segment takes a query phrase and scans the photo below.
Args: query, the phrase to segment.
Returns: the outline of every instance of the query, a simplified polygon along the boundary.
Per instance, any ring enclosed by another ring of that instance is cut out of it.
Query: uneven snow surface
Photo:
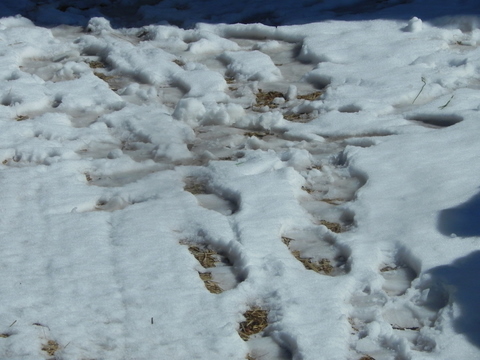
[[[225,24],[251,15],[241,2],[211,21],[182,28],[162,22],[158,25],[116,28],[94,8],[55,7],[51,0],[34,4],[26,0],[0,5],[10,11],[24,4],[34,20],[55,18],[67,25],[91,16],[87,26],[40,27],[22,15],[0,18],[0,270],[0,359],[110,359],[355,360],[480,359],[480,287],[477,280],[480,272],[480,18],[465,15],[422,22],[422,18],[311,22],[297,25]],[[349,5],[367,13],[392,14],[401,1],[323,1],[311,8],[346,14]],[[146,2],[136,13],[141,24],[168,8],[176,25],[190,13],[203,16],[198,3],[182,8],[182,2]],[[289,1],[271,17],[288,24]],[[257,324],[251,313],[266,315],[266,325]],[[464,11],[471,11],[477,3],[466,1]]]

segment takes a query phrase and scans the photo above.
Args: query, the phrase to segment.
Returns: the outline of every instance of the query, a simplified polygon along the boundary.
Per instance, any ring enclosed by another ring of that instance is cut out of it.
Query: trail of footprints
[[[312,227],[305,229],[292,229],[285,231],[280,239],[307,271],[313,271],[322,276],[343,276],[350,272],[350,249],[341,242],[342,233],[348,231],[354,224],[353,214],[346,211],[342,205],[354,199],[355,193],[364,183],[362,179],[351,177],[346,169],[335,157],[345,146],[344,139],[332,139],[326,144],[307,144],[307,150],[315,160],[315,164],[308,168],[295,169],[305,177],[304,196],[299,200],[312,218]],[[430,351],[435,348],[435,342],[422,332],[422,327],[432,326],[438,312],[445,303],[441,301],[434,306],[426,306],[426,300],[411,298],[409,291],[417,274],[406,262],[399,258],[394,258],[379,269],[378,273],[384,280],[383,291],[372,291],[367,285],[362,293],[354,295],[351,300],[353,310],[349,320],[352,330],[352,351],[360,360],[408,359],[407,350]],[[295,83],[298,88],[280,89],[280,84],[268,83],[253,85],[253,81],[243,81],[227,78],[229,85],[228,94],[249,111],[257,112],[280,111],[287,121],[305,123],[318,115],[310,103],[319,99],[326,84]],[[243,156],[243,150],[250,148],[259,149],[280,148],[282,143],[287,143],[291,146],[300,146],[299,142],[283,139],[282,134],[260,128],[247,129],[217,125],[206,125],[195,128],[196,138],[189,146],[190,151],[195,154],[194,159],[176,165],[206,165],[210,160],[235,161]],[[199,242],[187,239],[180,241],[199,263],[198,275],[209,292],[217,294],[233,289],[244,280],[237,271],[228,253],[213,246],[206,238]],[[194,195],[200,206],[228,217],[239,210],[237,203],[212,192],[205,181],[192,177],[186,177],[184,190]],[[157,161],[160,166],[130,173],[126,172],[104,176],[100,174],[85,173],[86,182],[91,185],[108,188],[119,187],[166,168],[173,168],[173,164]],[[52,64],[51,59],[30,60],[25,62],[22,71],[41,74],[45,81],[64,81],[74,79],[78,74],[61,72],[62,65],[68,58],[57,58]],[[239,324],[239,336],[246,341],[261,337],[268,326],[268,309],[253,307],[244,313],[245,321]],[[312,68],[310,64],[302,64],[294,60],[294,44],[288,44],[290,51],[267,52],[286,77],[298,78]],[[132,80],[127,76],[111,75],[99,56],[90,55],[82,59],[95,75],[107,83],[114,92]],[[109,197],[100,198],[91,211],[114,211],[121,210],[134,203],[117,194]],[[447,126],[459,119],[447,119],[440,125],[425,117],[410,120],[438,126]],[[389,323],[391,336],[375,338],[376,328]],[[102,114],[89,114],[88,118],[75,120],[79,126],[87,126]],[[235,39],[245,49],[252,49],[258,41],[246,39]],[[277,359],[291,359],[292,355],[285,348],[278,353]],[[3,161],[4,165],[17,164],[22,158],[17,156]],[[51,104],[49,111],[56,111],[62,99],[55,99]],[[18,114],[16,121],[23,121],[37,114]],[[3,106],[12,106],[13,100],[4,96],[2,102]],[[339,110],[346,112],[357,112],[360,108],[348,107]],[[141,102],[137,97],[123,96],[131,102]],[[254,100],[241,100],[252,95],[253,87]],[[247,360],[259,360],[248,353]],[[176,64],[182,66],[184,59]],[[206,152],[214,157],[205,157]]]

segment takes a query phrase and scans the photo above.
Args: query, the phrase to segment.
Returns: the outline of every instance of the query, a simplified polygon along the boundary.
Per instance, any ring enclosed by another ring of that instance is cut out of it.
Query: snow
[[[439,4],[430,0],[400,1],[283,1],[278,4],[247,1],[226,6],[218,0],[200,2],[164,1],[71,1],[67,7],[63,2],[4,1],[0,6],[0,178],[0,265],[3,275],[0,285],[0,359],[157,359],[374,360],[474,359],[480,357],[478,272],[480,231],[479,173],[480,47],[479,8],[476,0]],[[267,326],[244,339],[240,336],[250,309],[267,310]]]

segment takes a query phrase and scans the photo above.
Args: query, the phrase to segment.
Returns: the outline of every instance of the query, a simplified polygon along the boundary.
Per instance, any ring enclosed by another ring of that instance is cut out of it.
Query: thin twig
[[[413,105],[423,90],[426,85],[426,80],[423,76],[421,79],[424,84],[423,85],[419,92],[413,101],[412,103]]]
[[[442,110],[446,107],[448,106],[452,99],[453,99],[454,95],[452,95],[450,99],[449,99],[447,103],[442,106],[439,107],[439,109],[443,109]]]

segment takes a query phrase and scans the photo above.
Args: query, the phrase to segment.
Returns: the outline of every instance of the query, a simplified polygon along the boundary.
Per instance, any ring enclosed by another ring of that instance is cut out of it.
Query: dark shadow
[[[441,211],[438,218],[438,228],[441,233],[445,235],[454,235],[462,237],[467,237],[480,236],[480,193],[479,193],[466,202],[453,208],[446,209]]]
[[[460,314],[458,318],[454,320],[454,330],[459,333],[465,335],[469,341],[480,348],[480,314],[479,310],[480,298],[480,283],[477,278],[480,274],[480,251],[475,251],[467,256],[459,259],[451,264],[434,268],[428,272],[432,277],[432,283],[447,286],[451,295],[451,299],[460,309]],[[432,300],[436,300],[436,296],[432,295]]]
[[[271,26],[309,23],[328,20],[356,20],[389,19],[407,20],[416,15],[424,21],[445,16],[464,15],[471,16],[480,13],[480,3],[476,0],[461,0],[452,5],[450,1],[413,0],[356,0],[355,5],[339,6],[336,1],[306,0],[285,0],[271,1],[247,0],[241,1],[219,0],[75,0],[1,0],[0,5],[0,17],[21,15],[33,21],[36,25],[45,26],[72,25],[85,26],[92,17],[99,16],[107,18],[114,27],[139,27],[151,24],[168,24],[191,29],[197,22],[212,23],[262,23]],[[478,27],[478,22],[467,21],[469,29]]]

